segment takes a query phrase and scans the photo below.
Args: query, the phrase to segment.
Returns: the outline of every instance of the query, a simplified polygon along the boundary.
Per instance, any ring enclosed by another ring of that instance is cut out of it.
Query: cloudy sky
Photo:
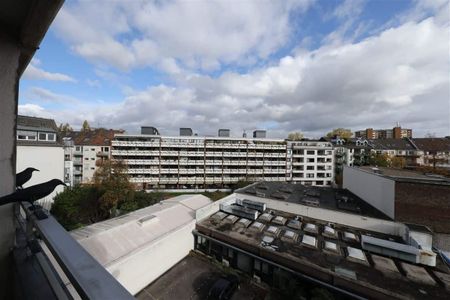
[[[368,127],[391,128],[398,121],[404,127],[413,128],[416,137],[427,134],[450,135],[450,50],[449,31],[450,0],[367,0],[325,1],[303,0],[271,1],[234,0],[220,1],[198,0],[151,1],[129,0],[125,1],[102,0],[98,1],[66,1],[21,80],[18,113],[35,116],[50,117],[78,128],[85,119],[94,127],[124,128],[130,133],[137,132],[141,125],[156,126],[162,134],[176,134],[179,127],[192,127],[199,135],[216,133],[218,128],[231,128],[233,136],[240,136],[244,130],[267,129],[269,137],[284,137],[291,131],[301,131],[310,137],[320,137],[334,127],[344,127],[356,130]]]

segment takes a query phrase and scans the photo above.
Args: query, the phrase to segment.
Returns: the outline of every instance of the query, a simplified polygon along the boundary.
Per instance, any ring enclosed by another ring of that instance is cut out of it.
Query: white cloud
[[[74,52],[95,63],[111,65],[124,70],[152,65],[158,67],[166,68],[168,63],[158,64],[162,60],[178,60],[189,68],[216,69],[223,63],[238,63],[252,55],[262,59],[266,58],[286,42],[290,34],[289,17],[292,12],[306,10],[310,5],[311,0],[283,1],[209,1],[191,2],[176,0],[163,2],[143,1],[122,2],[116,1],[79,2],[65,5],[58,15],[55,23],[56,29],[60,36],[68,42]]]
[[[42,64],[39,60],[35,59],[34,58],[28,66],[23,75],[23,79],[38,80],[63,81],[68,82],[76,82],[76,80],[68,75],[60,73],[51,73],[37,67]]]
[[[27,104],[19,105],[18,108],[18,114],[21,115],[39,117],[44,117],[52,118],[54,115],[51,113],[46,111],[45,108],[39,105],[35,104],[25,103]]]
[[[110,127],[137,131],[140,125],[155,125],[164,134],[177,134],[177,127],[191,127],[200,134],[215,134],[218,128],[231,128],[234,135],[240,135],[243,129],[249,131],[256,128],[269,127],[269,136],[285,137],[289,131],[302,130],[309,136],[318,137],[335,127],[349,127],[355,130],[370,127],[391,127],[398,121],[404,126],[413,128],[416,135],[422,135],[428,132],[435,132],[442,136],[450,133],[450,84],[448,77],[450,69],[448,32],[449,26],[440,19],[432,17],[421,21],[411,20],[399,26],[386,29],[378,34],[358,42],[344,41],[340,43],[328,43],[318,49],[310,51],[305,50],[283,58],[275,65],[258,69],[246,74],[227,72],[217,78],[181,71],[177,59],[167,60],[164,64],[167,71],[177,74],[174,86],[162,85],[147,88],[140,91],[129,89],[123,101],[117,105],[95,104],[55,112],[55,117],[61,121],[79,124],[85,119]],[[97,71],[107,77],[110,73]],[[127,28],[124,24],[116,30]],[[154,45],[148,44],[149,49],[153,49]],[[436,15],[440,16],[441,12],[436,10]]]

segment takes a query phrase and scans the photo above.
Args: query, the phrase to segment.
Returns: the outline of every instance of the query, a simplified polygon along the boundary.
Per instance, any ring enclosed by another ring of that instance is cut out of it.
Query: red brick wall
[[[450,186],[416,183],[395,182],[395,220],[400,221],[419,224],[429,226],[434,232],[445,233],[450,233]]]

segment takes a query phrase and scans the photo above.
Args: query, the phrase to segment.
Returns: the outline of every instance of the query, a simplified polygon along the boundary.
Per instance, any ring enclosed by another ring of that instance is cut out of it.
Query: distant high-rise
[[[357,138],[376,139],[395,139],[408,138],[412,138],[412,129],[401,128],[400,124],[398,122],[395,127],[391,129],[378,129],[368,128],[364,130],[360,130],[355,132],[355,137]]]

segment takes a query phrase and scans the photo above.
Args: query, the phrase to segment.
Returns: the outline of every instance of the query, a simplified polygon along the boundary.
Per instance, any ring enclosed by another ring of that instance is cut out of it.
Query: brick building
[[[395,169],[385,168],[359,167],[361,168],[344,167],[343,187],[346,188],[394,220],[404,222],[426,226],[432,230],[434,234],[433,242],[435,246],[443,250],[450,251],[450,179],[438,176],[433,176],[425,175],[415,172]]]

